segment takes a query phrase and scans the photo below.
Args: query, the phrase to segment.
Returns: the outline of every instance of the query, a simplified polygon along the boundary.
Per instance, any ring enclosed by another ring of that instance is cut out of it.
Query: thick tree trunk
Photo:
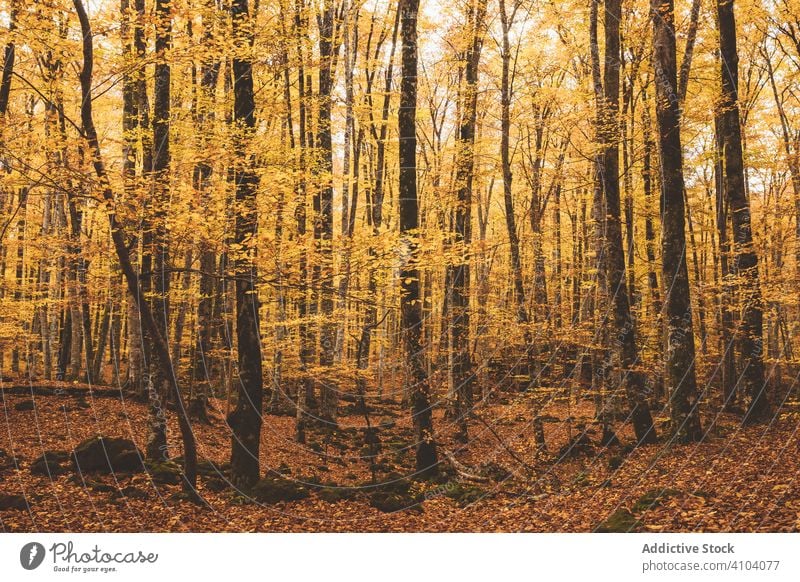
[[[400,0],[400,9],[402,52],[402,76],[398,121],[399,143],[399,224],[402,241],[402,264],[400,270],[402,332],[409,375],[409,396],[416,448],[416,470],[421,475],[433,475],[438,473],[438,461],[430,398],[430,386],[425,367],[424,351],[420,341],[422,321],[422,306],[420,300],[420,273],[416,265],[418,246],[416,239],[419,222],[419,210],[417,194],[416,155],[417,143],[416,132],[417,80],[417,18],[420,0]]]
[[[677,70],[673,0],[652,0],[651,8],[654,31],[654,62],[656,85],[656,106],[662,175],[662,191],[661,202],[662,222],[663,276],[666,293],[665,297],[669,342],[666,356],[670,389],[672,431],[680,442],[696,441],[702,439],[695,369],[695,350],[690,299],[690,291],[686,261],[685,213],[679,102],[677,94]]]
[[[740,385],[749,399],[745,422],[761,422],[770,419],[770,406],[767,398],[763,357],[763,305],[760,288],[757,256],[753,243],[750,208],[745,184],[738,96],[738,58],[733,0],[718,0],[717,4],[719,24],[722,91],[720,103],[720,124],[724,171],[724,191],[731,215],[733,241],[735,254],[734,271],[739,278],[739,289],[743,304],[741,308],[742,317],[737,333],[739,356],[742,372],[736,388]]]
[[[238,365],[238,396],[235,410],[227,418],[232,431],[231,480],[236,487],[251,487],[259,478],[259,450],[262,420],[262,392],[263,388],[261,344],[259,330],[259,303],[256,266],[254,261],[257,226],[257,214],[256,199],[258,178],[254,170],[254,155],[249,152],[249,142],[256,125],[252,69],[250,54],[253,44],[253,33],[247,0],[233,0],[230,7],[234,38],[240,51],[247,51],[243,57],[240,52],[233,60],[234,86],[234,117],[236,137],[236,157],[235,178],[237,210],[235,216],[235,244],[239,245],[233,264],[236,277],[236,306]]]

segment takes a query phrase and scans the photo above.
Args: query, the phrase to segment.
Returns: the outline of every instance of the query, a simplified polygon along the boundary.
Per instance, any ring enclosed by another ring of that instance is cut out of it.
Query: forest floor
[[[526,395],[499,393],[478,408],[479,419],[470,420],[470,441],[465,445],[456,441],[454,428],[439,409],[435,415],[440,452],[450,475],[434,483],[399,479],[412,474],[414,454],[407,409],[398,402],[370,402],[370,423],[379,427],[380,453],[364,443],[365,414],[354,405],[342,401],[341,430],[331,434],[309,432],[306,446],[295,443],[293,417],[265,415],[261,448],[262,472],[301,486],[298,500],[263,503],[225,486],[223,473],[199,476],[198,489],[207,506],[193,504],[180,495],[180,485],[156,483],[147,472],[107,474],[31,474],[31,463],[46,451],[71,451],[79,442],[97,435],[128,438],[144,449],[147,427],[147,406],[120,396],[74,396],[74,385],[62,385],[64,391],[46,395],[12,393],[5,382],[2,394],[3,425],[0,437],[0,500],[24,500],[13,508],[0,510],[0,526],[4,532],[186,531],[341,532],[421,531],[586,532],[602,528],[643,531],[800,531],[800,405],[785,405],[770,425],[742,428],[736,416],[723,414],[702,419],[711,429],[703,443],[678,446],[665,441],[631,450],[632,434],[627,426],[615,426],[622,445],[600,447],[600,428],[591,424],[592,402],[553,402],[544,410],[547,451],[536,451]],[[211,424],[195,423],[199,456],[223,468],[230,450],[230,435],[224,419],[225,401],[211,400]],[[371,475],[374,468],[378,482],[405,482],[398,511],[377,510]],[[181,455],[177,423],[173,412],[169,416],[170,454]],[[583,440],[580,419],[588,424]]]

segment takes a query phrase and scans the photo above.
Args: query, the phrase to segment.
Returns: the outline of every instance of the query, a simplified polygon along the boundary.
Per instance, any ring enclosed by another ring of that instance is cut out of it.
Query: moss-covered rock
[[[224,471],[222,467],[207,459],[201,461],[197,463],[197,473],[202,476],[216,476],[222,474]]]
[[[417,492],[412,492],[412,481],[393,471],[386,476],[384,481],[376,484],[367,483],[362,486],[364,491],[368,494],[370,505],[384,512],[392,512],[406,510],[422,511],[422,505],[423,497]]]
[[[146,491],[131,485],[118,489],[112,493],[111,497],[117,499],[127,498],[128,499],[147,499],[149,496]]]
[[[336,503],[340,501],[354,499],[359,493],[359,489],[351,487],[336,486],[332,483],[321,488],[317,493],[317,494],[320,499],[329,503]]]
[[[659,506],[664,501],[670,498],[675,497],[681,494],[681,492],[675,489],[667,488],[662,489],[653,489],[647,492],[639,498],[632,508],[632,511],[637,512],[647,511],[648,510]]]
[[[619,508],[604,521],[596,527],[594,531],[600,533],[627,533],[637,531],[641,526],[641,522],[628,510],[624,508]]]
[[[371,506],[383,512],[389,513],[406,510],[418,511],[422,511],[422,500],[414,496],[394,493],[379,490],[372,493],[369,497]]]
[[[72,452],[72,460],[75,470],[83,472],[139,472],[144,470],[142,453],[130,439],[98,436],[80,443]]]
[[[450,482],[443,487],[443,495],[446,497],[455,501],[462,507],[466,506],[486,497],[488,492],[480,488],[472,485],[464,484],[460,482]]]
[[[146,461],[145,464],[146,471],[155,483],[174,485],[180,483],[182,479],[182,467],[173,461]]]
[[[68,460],[70,456],[68,452],[64,451],[46,451],[45,453],[33,461],[30,468],[32,474],[54,476],[64,474],[69,470],[61,464]]]
[[[251,494],[253,498],[260,502],[270,504],[286,501],[293,501],[307,498],[309,495],[308,489],[300,482],[282,477],[270,476],[259,481],[252,489]]]
[[[18,411],[31,411],[35,409],[35,405],[33,400],[28,399],[17,402],[14,406],[14,409]]]
[[[0,510],[18,510],[23,511],[28,509],[28,505],[26,499],[21,495],[0,493]]]
[[[223,479],[219,477],[210,477],[205,482],[205,487],[211,491],[215,492],[219,492],[223,491],[229,487],[228,482]]]

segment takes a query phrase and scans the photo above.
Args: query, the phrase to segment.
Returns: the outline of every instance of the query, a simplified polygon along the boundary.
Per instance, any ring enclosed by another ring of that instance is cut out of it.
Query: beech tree
[[[656,95],[656,107],[661,173],[661,196],[663,275],[666,290],[665,305],[668,335],[667,362],[672,430],[679,441],[695,441],[702,438],[695,366],[695,346],[686,255],[683,156],[680,134],[680,115],[677,88],[677,73],[674,16],[674,2],[653,0],[652,7],[654,64]]]
[[[259,325],[258,273],[255,266],[253,241],[257,231],[256,193],[258,185],[258,177],[254,170],[254,155],[250,150],[250,139],[256,124],[251,53],[253,41],[248,0],[235,0],[230,7],[233,37],[237,42],[237,52],[233,59],[232,70],[234,78],[234,118],[236,137],[235,195],[237,204],[234,240],[239,247],[233,262],[236,291],[236,318],[239,388],[236,408],[227,419],[232,431],[231,480],[237,487],[253,486],[260,476],[259,448],[261,435],[263,390],[262,359]]]
[[[738,92],[738,58],[733,0],[718,0],[717,5],[719,32],[722,93],[719,104],[719,128],[722,153],[724,191],[731,217],[734,248],[734,272],[741,280],[742,318],[737,337],[741,367],[740,385],[748,398],[748,408],[745,419],[750,422],[768,421],[770,410],[766,392],[763,358],[763,316],[758,267],[758,259],[753,243],[750,207],[745,188]]]
[[[420,275],[417,265],[419,213],[417,186],[417,149],[416,126],[417,91],[417,23],[419,0],[400,0],[401,70],[400,103],[398,113],[399,157],[399,186],[398,195],[400,232],[403,237],[400,248],[402,265],[400,270],[402,331],[410,382],[409,395],[416,447],[416,468],[420,474],[434,474],[438,472],[436,442],[433,427],[429,379],[425,368],[424,349],[420,341],[422,322],[422,312],[420,298]]]

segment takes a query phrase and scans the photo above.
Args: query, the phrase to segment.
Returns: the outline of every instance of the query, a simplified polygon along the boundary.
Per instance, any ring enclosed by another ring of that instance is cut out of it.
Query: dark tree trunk
[[[214,276],[217,260],[212,244],[211,233],[203,232],[200,236],[199,263],[200,267],[199,296],[197,307],[197,332],[194,350],[192,368],[194,407],[198,410],[203,410],[210,391],[213,373],[212,350],[213,322]],[[198,152],[204,152],[207,145],[208,133],[213,131],[212,126],[215,118],[214,107],[214,98],[221,66],[220,61],[209,54],[203,58],[200,69],[200,79],[196,102],[196,115],[195,119],[198,137]],[[203,159],[195,165],[193,176],[193,185],[199,196],[201,207],[208,208],[211,202],[209,189],[213,170],[212,159]],[[215,23],[218,17],[214,1],[204,3],[202,43],[208,45],[214,41]]]
[[[125,198],[129,204],[134,204],[137,191],[136,177],[137,155],[139,140],[139,104],[136,93],[136,78],[141,72],[131,73],[128,67],[132,67],[134,62],[134,32],[140,25],[139,21],[132,27],[131,16],[131,0],[121,0],[120,6],[121,18],[120,34],[122,43],[122,51],[125,68],[122,83],[123,109],[122,116],[123,140],[123,190]],[[136,308],[136,298],[130,298],[128,302],[128,314],[127,323],[129,332],[128,377],[128,384],[138,383],[141,378],[142,360],[142,343],[139,314]],[[137,387],[130,385],[134,392],[139,392]],[[116,344],[113,348],[120,349]]]
[[[750,207],[745,186],[741,131],[738,96],[738,58],[733,0],[717,0],[719,25],[722,92],[720,103],[720,127],[724,167],[723,180],[725,197],[729,205],[735,256],[734,271],[739,278],[740,294],[743,302],[741,323],[737,331],[737,341],[742,372],[736,386],[743,389],[748,398],[748,408],[745,418],[746,422],[762,422],[770,419],[770,406],[767,398],[763,358],[763,304],[759,284],[758,259],[753,242]]]
[[[335,325],[332,320],[334,303],[332,238],[333,234],[333,155],[331,117],[332,103],[333,73],[335,66],[335,56],[338,52],[338,43],[336,39],[336,16],[332,0],[325,0],[323,11],[319,18],[319,43],[320,63],[318,80],[319,86],[317,143],[321,153],[319,172],[322,179],[319,194],[319,215],[315,217],[315,235],[319,265],[320,307],[323,319],[320,331],[320,343],[319,360],[320,366],[329,367],[334,364],[335,338]],[[337,423],[338,391],[330,374],[321,374],[320,413],[321,420],[334,427]]]
[[[254,261],[257,220],[256,198],[258,178],[254,170],[254,158],[247,148],[256,124],[252,69],[250,58],[234,57],[233,62],[234,86],[234,118],[236,137],[235,187],[237,208],[235,216],[235,244],[240,245],[233,262],[236,279],[236,306],[238,365],[238,395],[236,408],[227,418],[232,431],[231,480],[236,487],[251,487],[259,478],[259,449],[262,419],[262,359],[259,329],[259,304],[256,267]],[[233,0],[230,8],[234,41],[239,45],[252,48],[253,34],[247,0]]]
[[[2,76],[0,79],[0,117],[5,117],[8,107],[12,77],[14,68],[15,58],[15,43],[9,40],[4,49]],[[17,10],[15,5],[13,5],[10,13],[9,32],[12,33],[16,30],[16,22]]]
[[[150,344],[144,334],[138,307],[141,298],[131,296],[129,300],[128,319],[128,356],[127,383],[132,392],[140,397],[145,397],[148,383],[147,365],[150,359]],[[141,141],[142,166],[139,184],[140,192],[145,192],[152,175],[153,157],[152,136],[150,130],[150,107],[147,90],[147,81],[145,67],[141,66],[132,70],[132,80],[137,116],[136,126],[138,134],[133,139]],[[142,254],[139,272],[145,274],[140,286],[146,296],[152,288],[152,249],[150,243],[152,239],[151,221],[148,212],[144,212],[140,233]],[[133,0],[136,15],[134,23],[133,38],[134,59],[140,64],[147,58],[147,41],[145,35],[146,16],[144,0]]]
[[[297,185],[295,214],[298,240],[303,245],[307,230],[307,184],[305,176],[308,164],[307,148],[313,146],[313,140],[310,136],[306,88],[306,77],[304,63],[305,56],[303,50],[307,24],[302,14],[302,0],[296,0],[294,8],[294,25],[298,64],[297,78],[298,82],[298,136],[299,150],[298,163],[300,176]],[[296,421],[296,441],[304,444],[306,427],[310,416],[309,412],[314,406],[313,380],[310,375],[309,368],[313,358],[313,336],[306,318],[310,312],[308,293],[308,264],[307,253],[302,253],[298,260],[299,296],[297,302],[299,325],[299,354],[301,373],[301,379],[297,394]]]
[[[462,118],[459,130],[456,166],[456,206],[454,214],[454,242],[460,252],[457,265],[448,265],[448,276],[452,283],[449,310],[452,347],[452,375],[456,399],[454,409],[460,440],[467,441],[467,416],[472,404],[472,388],[473,380],[471,356],[469,299],[470,295],[470,254],[474,166],[475,160],[474,149],[477,112],[477,93],[478,69],[483,38],[484,17],[486,9],[486,0],[479,0],[468,9],[467,22],[470,44],[465,56],[461,111]]]
[[[656,86],[656,106],[662,175],[661,213],[662,217],[663,280],[666,291],[665,300],[669,342],[666,356],[670,391],[672,428],[677,440],[684,442],[701,440],[702,434],[698,405],[695,364],[695,349],[686,256],[684,189],[679,102],[677,94],[677,70],[673,0],[652,0],[651,8],[654,31],[654,62]]]
[[[398,121],[399,143],[399,224],[405,259],[400,269],[402,334],[406,353],[406,362],[409,369],[409,396],[416,446],[416,470],[423,475],[433,475],[439,472],[430,398],[430,385],[425,366],[424,350],[420,340],[422,321],[422,305],[420,299],[420,273],[416,265],[418,246],[416,239],[419,225],[419,210],[417,194],[416,137],[417,75],[417,20],[419,0],[400,0],[402,53],[402,77]]]
[[[620,43],[619,25],[621,14],[621,0],[606,0],[604,13],[605,45],[605,61],[603,87],[604,94],[601,131],[599,136],[603,147],[601,174],[605,214],[603,250],[603,267],[607,270],[606,289],[612,303],[613,328],[617,334],[615,344],[619,350],[626,395],[631,411],[631,419],[638,443],[655,443],[656,435],[649,408],[643,374],[638,370],[639,360],[635,323],[632,314],[627,284],[621,225],[621,211],[619,173],[619,137]]]
[[[153,293],[151,308],[161,336],[168,342],[169,334],[169,253],[166,224],[170,185],[170,136],[171,96],[170,81],[171,75],[168,52],[171,46],[172,26],[171,3],[167,0],[155,0],[155,50],[156,58],[154,80],[154,104],[152,124],[153,136],[153,158],[152,173],[154,194],[149,211],[153,221],[151,246],[152,268],[151,278]],[[168,457],[166,428],[164,408],[169,379],[161,374],[161,364],[155,360],[159,356],[154,353],[151,357],[149,369],[150,378],[147,383],[149,403],[149,432],[146,453],[149,459],[162,459]]]

